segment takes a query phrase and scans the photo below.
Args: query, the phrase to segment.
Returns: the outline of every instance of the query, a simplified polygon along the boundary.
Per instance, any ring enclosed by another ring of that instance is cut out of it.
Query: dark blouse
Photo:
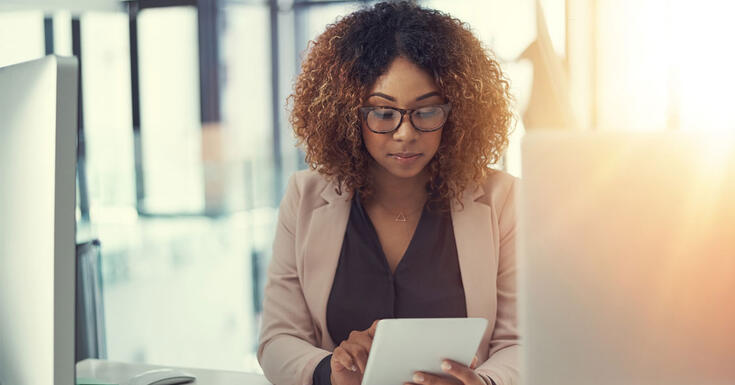
[[[359,198],[359,194],[355,194],[327,307],[327,328],[336,346],[346,339],[352,330],[366,330],[376,319],[395,318],[438,318],[467,316],[465,296],[462,282],[450,212],[433,211],[424,207],[414,234],[404,255],[392,274],[382,249],[376,231]],[[330,384],[330,355],[324,358],[316,368],[313,377],[314,385]]]

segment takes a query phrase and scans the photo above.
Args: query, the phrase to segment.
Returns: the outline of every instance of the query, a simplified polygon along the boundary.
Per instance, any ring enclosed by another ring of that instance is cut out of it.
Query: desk
[[[197,380],[191,384],[204,385],[218,385],[222,384],[233,385],[271,385],[263,375],[242,372],[219,370],[198,369],[142,364],[132,364],[93,359],[86,359],[76,364],[76,373],[77,377],[87,377],[125,385],[130,378],[142,372],[153,369],[166,368],[171,368],[180,369],[196,376]]]

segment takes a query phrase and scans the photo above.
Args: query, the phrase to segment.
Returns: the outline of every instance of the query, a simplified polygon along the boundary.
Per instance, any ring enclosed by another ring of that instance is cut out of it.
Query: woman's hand
[[[377,319],[368,329],[361,331],[352,331],[347,340],[343,341],[333,352],[330,362],[332,372],[331,377],[331,381],[332,385],[359,385],[362,380],[378,321]]]
[[[444,360],[441,366],[443,371],[454,377],[448,378],[442,377],[423,372],[416,372],[413,378],[413,382],[406,383],[403,385],[417,385],[415,384],[427,385],[486,385],[486,383],[474,370],[477,364],[477,357],[474,357],[472,362],[469,367],[454,361],[448,360]]]

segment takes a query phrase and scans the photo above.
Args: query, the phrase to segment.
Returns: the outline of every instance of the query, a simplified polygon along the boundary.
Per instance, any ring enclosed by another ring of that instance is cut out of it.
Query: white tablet
[[[444,375],[441,366],[442,359],[451,359],[469,366],[478,348],[487,325],[487,320],[483,318],[435,318],[433,319],[387,319],[379,321],[376,330],[362,382],[362,385],[398,385],[412,381],[413,374],[417,371],[422,371]]]

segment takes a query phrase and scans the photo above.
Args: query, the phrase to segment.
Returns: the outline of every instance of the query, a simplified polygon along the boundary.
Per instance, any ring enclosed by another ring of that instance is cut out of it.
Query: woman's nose
[[[393,134],[393,139],[399,141],[409,141],[414,140],[420,134],[415,128],[411,122],[408,115],[406,115],[397,129]]]

